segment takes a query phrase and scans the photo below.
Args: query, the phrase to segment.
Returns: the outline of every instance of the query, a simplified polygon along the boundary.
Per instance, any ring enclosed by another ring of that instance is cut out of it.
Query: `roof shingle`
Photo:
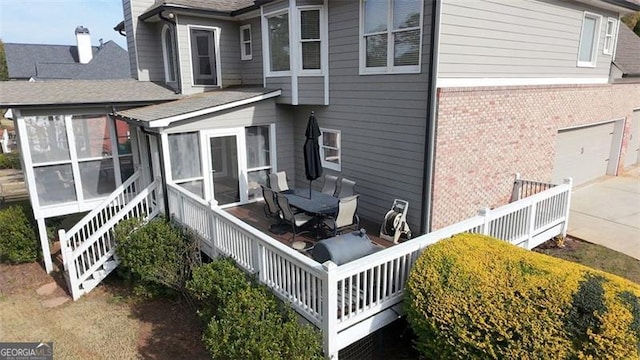
[[[620,26],[614,63],[622,70],[625,76],[640,76],[640,37],[638,36],[621,21]]]

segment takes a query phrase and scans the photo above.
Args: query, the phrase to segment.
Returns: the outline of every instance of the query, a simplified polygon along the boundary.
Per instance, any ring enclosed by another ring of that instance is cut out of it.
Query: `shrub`
[[[19,153],[15,152],[11,152],[13,153],[0,153],[0,169],[21,169],[21,163]]]
[[[428,358],[508,358],[529,359],[602,358],[623,359],[638,358],[640,338],[640,303],[638,299],[640,287],[630,281],[577,264],[521,249],[502,241],[476,234],[462,234],[435,244],[426,249],[417,261],[408,279],[406,308],[408,319],[418,338],[416,346],[420,352]]]
[[[22,208],[17,206],[12,206],[0,211],[0,261],[10,263],[19,263],[32,262],[36,260],[38,256],[38,242],[33,228],[28,218]]]
[[[204,306],[212,306],[208,311],[212,316],[203,336],[203,342],[213,358],[236,359],[321,359],[321,348],[319,332],[308,325],[301,325],[293,311],[281,303],[265,288],[249,281],[241,270],[236,267],[230,260],[218,260],[194,270],[194,277],[189,283],[188,288],[195,298],[214,302],[201,301]]]
[[[139,281],[163,285],[172,289],[183,292],[193,264],[197,262],[196,251],[196,245],[178,229],[174,227],[162,218],[156,218],[145,224],[139,219],[135,218],[120,222],[114,230],[117,244],[116,252],[121,263],[125,270],[131,273],[134,279]],[[153,293],[157,291],[151,286],[148,290]]]

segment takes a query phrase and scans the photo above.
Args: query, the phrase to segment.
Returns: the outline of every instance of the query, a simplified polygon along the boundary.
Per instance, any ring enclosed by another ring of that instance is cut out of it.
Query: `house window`
[[[258,198],[262,196],[260,185],[266,185],[268,177],[272,170],[272,166],[271,133],[271,125],[264,125],[262,126],[253,126],[245,128],[246,146],[247,171],[248,187],[248,199],[250,200]]]
[[[241,56],[241,60],[252,60],[252,43],[251,24],[246,25],[240,26],[240,36]]]
[[[172,134],[168,135],[169,150],[171,169],[171,173],[173,182],[200,197],[204,197],[203,188],[204,180],[201,163],[199,137],[197,132],[189,132],[191,133]]]
[[[319,139],[320,151],[322,166],[325,168],[340,171],[341,169],[341,132],[338,130],[334,130],[321,128],[321,135]]]
[[[289,33],[289,24],[288,13],[284,13],[278,15],[267,17],[267,26],[269,46],[269,68],[271,72],[286,71],[290,71],[290,56]]]
[[[216,31],[212,29],[191,28],[190,33],[191,53],[193,80],[193,85],[218,85],[217,46]]]
[[[72,116],[72,126],[84,199],[92,199],[104,197],[111,193],[115,188],[117,175],[115,171],[113,155],[111,129],[107,116],[104,115],[100,116]]]
[[[423,2],[415,0],[361,0],[360,70],[361,74],[374,73],[415,73],[420,72],[421,32]]]
[[[304,10],[300,11],[300,23],[301,27],[300,38],[301,64],[303,70],[317,70],[321,69],[321,42],[320,19],[320,9],[315,9],[313,10]]]
[[[600,24],[601,16],[596,14],[585,12],[584,14],[579,47],[577,66],[582,67],[596,67],[596,62],[597,54],[598,40],[600,32]]]
[[[617,25],[618,21],[614,18],[608,18],[607,23],[604,41],[603,54],[612,55],[614,50],[616,34],[617,32]]]
[[[177,79],[177,62],[175,54],[175,37],[174,33],[170,27],[167,24],[163,29],[162,37],[163,55],[164,59],[165,79],[166,82],[175,82]]]

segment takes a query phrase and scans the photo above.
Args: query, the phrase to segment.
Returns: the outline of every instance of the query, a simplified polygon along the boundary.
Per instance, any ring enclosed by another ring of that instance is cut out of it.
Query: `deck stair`
[[[115,240],[113,231],[118,222],[134,217],[138,217],[148,220],[156,216],[159,211],[159,179],[143,188],[141,173],[138,171],[114,191],[98,206],[84,217],[69,231],[59,230],[59,237],[65,277],[70,292],[74,300],[87,293],[97,286],[104,278],[116,268],[119,263],[115,251]]]

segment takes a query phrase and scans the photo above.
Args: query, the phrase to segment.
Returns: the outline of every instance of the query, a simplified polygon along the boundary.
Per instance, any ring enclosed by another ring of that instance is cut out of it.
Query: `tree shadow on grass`
[[[202,342],[203,324],[193,309],[182,299],[178,297],[172,298],[159,296],[152,298],[141,298],[132,294],[132,289],[124,284],[117,276],[110,276],[110,280],[105,285],[105,289],[113,295],[115,301],[125,301],[130,307],[132,316],[136,318],[140,324],[137,340],[137,347],[140,358],[163,360],[188,359],[209,359],[210,357]]]

